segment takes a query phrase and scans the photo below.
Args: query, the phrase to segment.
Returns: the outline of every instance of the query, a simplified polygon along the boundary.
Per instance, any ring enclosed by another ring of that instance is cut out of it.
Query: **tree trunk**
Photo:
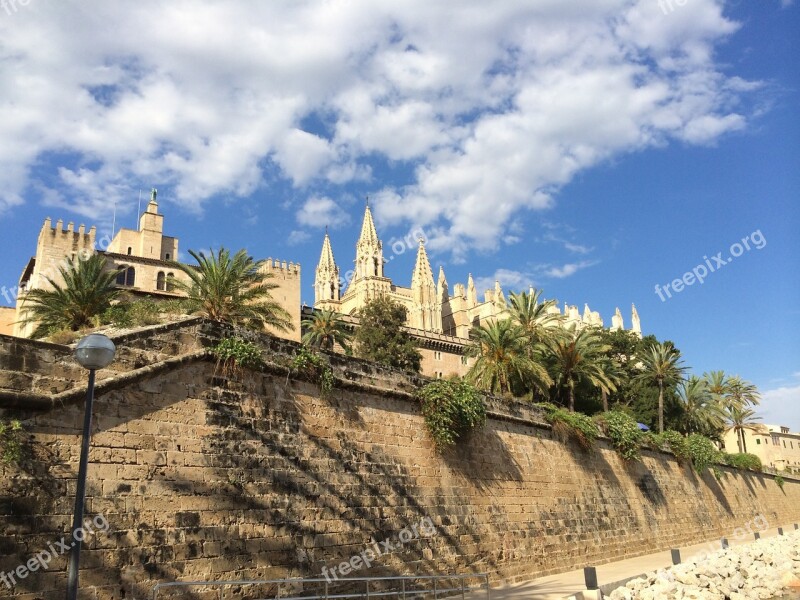
[[[664,429],[664,413],[663,390],[663,381],[659,379],[659,390],[658,413],[658,425],[659,433],[663,433]]]
[[[574,412],[575,409],[574,392],[573,388],[570,384],[569,389],[569,408],[570,412]]]
[[[608,395],[606,390],[602,389],[601,391],[601,395],[604,413],[609,411],[608,400]]]
[[[745,454],[747,452],[746,445],[746,439],[745,435],[746,433],[744,429],[741,430],[742,444],[742,450]]]

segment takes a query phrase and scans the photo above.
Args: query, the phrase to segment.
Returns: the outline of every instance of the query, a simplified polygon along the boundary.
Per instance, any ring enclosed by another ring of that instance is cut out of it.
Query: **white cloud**
[[[762,399],[760,405],[756,408],[757,412],[762,418],[764,424],[789,426],[791,430],[796,432],[800,431],[800,385],[786,387],[781,387],[762,392]]]
[[[515,0],[487,8],[480,1],[453,6],[416,0],[400,3],[378,3],[365,0],[276,3],[175,1],[116,3],[38,0],[1,23],[0,122],[0,211],[30,198],[66,206],[95,219],[109,210],[109,198],[133,199],[140,183],[172,186],[174,201],[199,212],[207,201],[248,195],[279,178],[323,196],[335,196],[348,181],[369,181],[377,171],[373,158],[406,163],[410,176],[403,182],[377,181],[376,214],[386,224],[409,222],[432,231],[431,247],[451,251],[456,262],[475,249],[491,249],[520,236],[508,229],[518,211],[550,209],[558,192],[576,173],[622,154],[675,141],[712,145],[721,135],[747,127],[748,112],[742,100],[760,85],[723,72],[714,61],[714,48],[740,26],[724,17],[719,0],[694,0],[665,16],[654,0]]]
[[[299,245],[304,243],[311,239],[311,235],[309,232],[301,230],[294,230],[290,232],[287,241],[288,245]]]
[[[351,220],[349,214],[345,211],[329,197],[324,197],[314,196],[307,200],[297,214],[297,220],[299,224],[314,227],[321,227],[325,226],[336,227],[347,223]]]
[[[569,263],[559,266],[548,267],[544,270],[544,274],[549,277],[561,279],[571,276],[580,270],[597,264],[597,261],[583,261],[576,263]]]

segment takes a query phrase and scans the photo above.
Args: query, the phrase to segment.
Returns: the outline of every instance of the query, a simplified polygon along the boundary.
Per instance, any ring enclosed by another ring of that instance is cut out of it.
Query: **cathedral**
[[[471,273],[466,284],[456,283],[451,294],[443,267],[439,268],[438,276],[434,278],[423,239],[419,239],[416,261],[412,274],[410,287],[397,286],[384,272],[383,245],[377,233],[370,208],[367,203],[356,249],[355,267],[352,279],[346,287],[333,253],[329,233],[325,234],[320,258],[315,275],[315,308],[332,310],[345,315],[352,315],[368,301],[384,294],[407,309],[407,325],[419,344],[423,357],[423,373],[441,376],[454,372],[464,374],[468,364],[462,352],[469,339],[469,332],[473,326],[506,316],[506,300],[500,285],[496,280],[493,289],[485,290],[481,302]],[[605,326],[598,312],[592,311],[585,305],[582,316],[576,306],[565,305],[563,311],[553,305],[550,310],[561,315],[565,327]],[[632,306],[631,331],[641,338],[641,327],[636,307]],[[621,312],[617,307],[610,330],[624,329]]]

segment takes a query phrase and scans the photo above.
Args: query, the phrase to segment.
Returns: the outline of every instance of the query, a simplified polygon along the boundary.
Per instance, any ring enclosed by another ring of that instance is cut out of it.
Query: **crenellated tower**
[[[326,309],[335,310],[334,302],[337,306],[341,297],[339,267],[336,264],[327,230],[326,230],[319,262],[316,268],[315,281],[315,306]]]
[[[424,240],[420,237],[417,258],[412,276],[411,289],[413,302],[409,317],[409,324],[413,327],[427,331],[442,333],[442,320],[441,299],[437,294],[437,289],[424,244]]]

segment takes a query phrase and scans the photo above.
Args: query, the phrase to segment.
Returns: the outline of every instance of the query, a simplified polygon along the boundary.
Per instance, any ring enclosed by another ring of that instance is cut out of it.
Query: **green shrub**
[[[604,432],[611,440],[612,444],[623,459],[628,460],[640,460],[640,446],[643,436],[643,432],[639,429],[637,421],[625,412],[614,410],[602,414],[596,417],[596,420]]]
[[[222,364],[222,371],[224,376],[233,376],[241,373],[242,369],[258,369],[263,363],[261,349],[255,344],[237,337],[223,338],[211,351],[217,357],[218,365]]]
[[[138,327],[157,324],[161,322],[162,303],[157,302],[149,299],[141,299],[132,301],[120,302],[111,306],[103,312],[99,319],[100,324],[110,324],[120,328],[125,328]]]
[[[783,489],[785,481],[783,477],[779,475],[776,475],[774,479],[776,484],[777,484],[780,489]]]
[[[691,459],[691,455],[689,450],[688,439],[677,431],[671,430],[666,430],[660,434],[649,432],[654,444],[657,449],[666,449],[672,452],[679,461],[683,462]]]
[[[540,403],[533,405],[543,410],[545,418],[551,425],[554,433],[559,439],[565,442],[571,438],[583,448],[587,450],[592,449],[599,433],[597,425],[589,416],[581,413],[569,411],[549,403]]]
[[[731,454],[726,454],[722,457],[725,463],[732,467],[743,470],[749,470],[759,472],[763,471],[763,466],[759,457],[753,454],[747,453],[733,453]]]
[[[8,422],[0,421],[0,459],[3,463],[10,464],[15,464],[19,462],[22,452],[22,438],[24,431],[20,421],[16,420],[11,420]]]
[[[700,474],[708,467],[720,460],[720,453],[709,438],[699,434],[691,434],[687,439],[688,453],[695,470]]]
[[[475,387],[462,380],[436,380],[425,385],[418,393],[426,425],[438,449],[443,449],[454,444],[469,431],[484,424],[486,417],[486,412],[482,395]]]
[[[328,396],[335,386],[335,378],[332,370],[328,362],[319,354],[310,350],[307,346],[303,345],[298,350],[292,362],[291,370],[303,377],[312,381],[320,386],[321,397],[324,398]]]

